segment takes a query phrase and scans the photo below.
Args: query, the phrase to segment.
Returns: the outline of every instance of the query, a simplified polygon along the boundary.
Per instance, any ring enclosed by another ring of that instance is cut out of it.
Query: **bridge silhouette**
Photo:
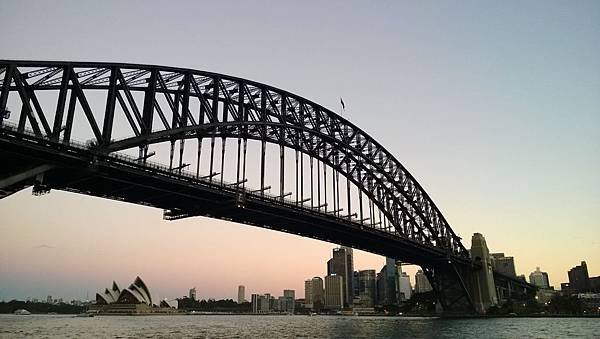
[[[428,278],[444,311],[450,313],[474,312],[479,302],[474,295],[474,276],[487,265],[473,258],[432,200],[417,181],[395,157],[367,133],[339,115],[305,98],[271,86],[227,75],[188,69],[157,66],[108,63],[27,61],[0,60],[0,157],[0,199],[32,185],[35,196],[57,189],[164,209],[164,219],[171,220],[199,216],[223,219],[341,244],[421,266]],[[529,293],[533,288],[524,281],[495,272],[496,286],[505,286],[509,293]]]

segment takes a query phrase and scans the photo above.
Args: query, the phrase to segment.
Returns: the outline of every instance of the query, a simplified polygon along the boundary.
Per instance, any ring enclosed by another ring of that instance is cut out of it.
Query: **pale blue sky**
[[[484,233],[492,250],[515,255],[518,273],[528,275],[537,265],[549,272],[553,285],[567,280],[566,270],[586,259],[591,274],[600,275],[600,79],[600,2],[596,1],[390,1],[293,2],[289,1],[156,2],[144,1],[0,1],[0,59],[103,61],[160,64],[221,72],[277,86],[336,110],[341,95],[347,106],[347,117],[382,143],[413,173],[469,247],[472,232]],[[53,294],[75,296],[74,289],[94,291],[116,278],[125,286],[140,271],[161,296],[182,295],[188,287],[198,284],[200,296],[234,297],[237,284],[247,282],[249,292],[277,292],[289,287],[301,290],[303,279],[324,272],[331,245],[278,233],[201,218],[172,223],[162,222],[160,211],[58,192],[36,199],[27,190],[0,202],[0,298]],[[129,236],[144,231],[176,261],[195,257],[187,269],[170,270],[168,265],[154,267],[140,259],[138,264],[123,264],[110,251],[127,257],[133,255],[124,242],[94,241],[114,232]],[[213,250],[201,248],[178,255],[178,243],[186,235],[199,242],[211,235]],[[284,263],[306,261],[294,274],[279,277],[275,256]],[[359,254],[358,268],[380,268],[383,259]],[[232,252],[243,258],[255,253],[240,271],[228,259]],[[264,247],[240,240],[250,235]],[[95,264],[107,269],[101,273],[90,271]],[[97,263],[99,253],[107,254],[104,264]],[[42,243],[56,248],[36,248]],[[162,272],[175,281],[167,281]]]

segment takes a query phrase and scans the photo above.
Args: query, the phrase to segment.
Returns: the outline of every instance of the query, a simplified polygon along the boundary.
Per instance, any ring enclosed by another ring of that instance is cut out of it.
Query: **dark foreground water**
[[[32,337],[55,338],[105,337],[120,338],[158,337],[213,338],[359,338],[571,338],[575,337],[592,338],[600,338],[600,318],[591,319],[565,318],[507,318],[485,319],[459,319],[451,320],[424,318],[352,317],[318,316],[220,316],[216,315],[200,316],[195,315],[185,316],[99,316],[91,318],[77,318],[61,315],[32,315],[26,316],[0,315],[0,337],[13,338]]]

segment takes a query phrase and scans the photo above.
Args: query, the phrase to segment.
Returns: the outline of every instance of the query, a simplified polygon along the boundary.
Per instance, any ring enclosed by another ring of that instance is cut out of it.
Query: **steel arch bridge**
[[[415,179],[395,157],[368,134],[341,116],[305,98],[265,84],[226,75],[189,69],[134,64],[0,60],[0,154],[3,158],[0,170],[0,198],[32,185],[34,194],[48,193],[53,188],[162,208],[166,220],[205,215],[333,242],[388,256],[423,267],[445,310],[473,310],[473,301],[469,292],[469,273],[478,267],[436,205]],[[278,176],[270,175],[268,166],[278,168]],[[75,135],[88,139],[84,144],[76,140]],[[274,146],[275,160],[267,156]],[[255,182],[249,179],[252,171],[256,171]],[[164,160],[161,164],[150,161],[157,158]],[[224,165],[233,162],[233,171]],[[226,150],[235,155],[228,158]]]

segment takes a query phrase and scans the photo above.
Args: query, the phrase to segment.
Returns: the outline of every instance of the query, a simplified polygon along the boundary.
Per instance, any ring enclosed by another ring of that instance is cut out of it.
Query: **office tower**
[[[324,297],[323,279],[319,277],[313,277],[311,283],[311,295],[312,307],[313,309],[318,311],[319,310],[323,307]]]
[[[50,295],[48,295],[46,301],[48,304],[52,304],[53,302],[52,296]]]
[[[415,275],[415,293],[422,293],[432,291],[432,288],[426,276],[423,272],[422,270],[418,270],[416,274]]]
[[[196,289],[195,287],[191,289],[189,291],[189,299],[196,300]]]
[[[284,290],[283,292],[282,309],[280,310],[290,313],[294,313],[295,305],[295,291],[293,290]]]
[[[239,285],[238,288],[238,295],[237,300],[238,304],[241,304],[245,302],[245,286],[243,285]]]
[[[259,309],[259,303],[258,298],[259,300],[259,295],[257,294],[252,294],[251,297],[252,312],[254,313],[258,313]]]
[[[342,247],[333,249],[333,256],[327,263],[327,275],[333,275],[333,274],[342,276],[344,281],[344,295],[345,305],[347,306],[352,303],[354,293],[353,282],[353,252],[351,248],[342,246]]]
[[[405,301],[410,299],[412,294],[412,289],[410,281],[410,277],[404,272],[402,272],[399,279],[399,289],[400,293],[399,300],[401,301]]]
[[[373,307],[376,301],[376,274],[375,270],[362,270],[358,272],[358,297],[361,304],[365,307]]]
[[[304,288],[305,290],[305,302],[304,304],[306,308],[312,308],[312,281],[310,278],[309,280],[305,280]]]
[[[492,265],[494,270],[500,273],[510,276],[515,277],[517,276],[515,267],[514,258],[512,257],[507,257],[502,253],[491,253],[490,255],[492,259]]]
[[[333,274],[325,277],[325,293],[324,304],[325,308],[330,309],[342,309],[344,306],[344,281],[342,276]]]
[[[568,271],[569,283],[569,288],[578,293],[587,292],[590,290],[589,281],[589,276],[586,263],[585,261],[582,261],[580,265],[574,267]]]
[[[543,289],[548,289],[550,288],[548,275],[547,272],[542,272],[539,267],[536,267],[536,270],[530,273],[529,277],[530,283]]]
[[[257,294],[252,294],[251,297],[252,312],[255,313],[265,313],[269,312],[272,308],[272,303],[273,305],[272,299],[273,299],[270,295],[270,294],[261,295]]]

